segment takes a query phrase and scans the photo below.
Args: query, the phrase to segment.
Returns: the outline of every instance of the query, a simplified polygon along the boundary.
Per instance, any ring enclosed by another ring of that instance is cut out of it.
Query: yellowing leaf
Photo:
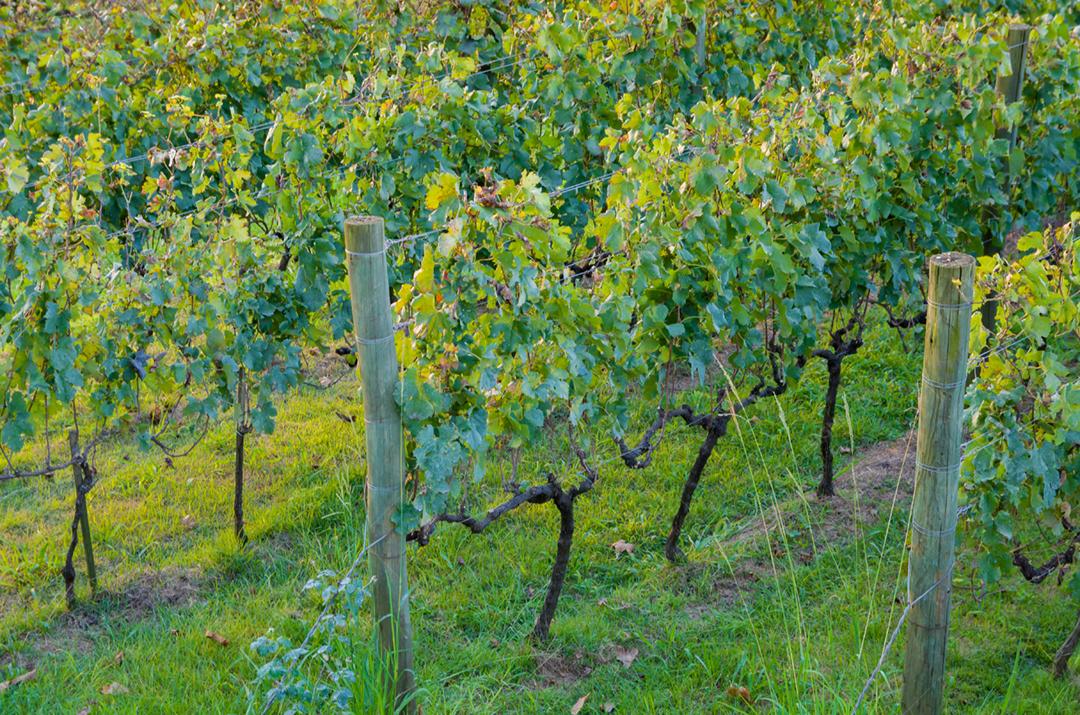
[[[145,176],[144,182],[141,188],[142,193],[149,197],[156,193],[159,187],[158,179],[156,176]]]
[[[4,168],[5,170],[8,190],[13,194],[21,191],[25,186],[29,179],[29,175],[26,163],[17,158],[12,157]]]
[[[451,77],[455,80],[460,80],[464,79],[476,71],[476,61],[470,57],[458,57],[451,60]]]
[[[448,257],[456,247],[461,237],[464,223],[463,219],[459,217],[449,222],[445,231],[440,234],[438,241],[438,254],[443,257]]]
[[[413,283],[417,290],[423,293],[431,293],[433,289],[434,279],[434,260],[433,253],[430,246],[425,246],[424,255],[422,259],[420,267],[414,272]]]
[[[458,187],[458,179],[455,175],[448,173],[442,173],[436,178],[434,183],[429,188],[425,200],[425,206],[430,210],[436,210],[452,199],[456,198],[459,192]]]

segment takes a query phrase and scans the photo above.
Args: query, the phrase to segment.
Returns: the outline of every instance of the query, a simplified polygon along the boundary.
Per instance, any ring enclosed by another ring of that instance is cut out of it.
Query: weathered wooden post
[[[1006,36],[1007,46],[1009,50],[1011,72],[1007,75],[998,75],[996,82],[996,92],[1002,97],[1006,104],[1011,104],[1020,100],[1026,71],[1029,38],[1031,30],[1029,25],[1017,24],[1009,27]],[[984,217],[983,242],[983,255],[993,255],[999,252],[1002,246],[990,216],[988,212]],[[995,138],[1007,140],[1010,148],[1015,144],[1019,126],[1018,124],[1007,124],[997,127]],[[983,307],[982,319],[984,325],[992,324],[995,308],[993,301],[987,301]],[[1008,189],[1008,180],[1004,188]],[[1003,164],[1008,167],[1008,160]]]
[[[704,97],[705,87],[704,77],[707,67],[706,56],[708,24],[708,6],[703,6],[693,20],[695,32],[694,59],[697,66],[695,93],[699,98]]]
[[[996,92],[1003,97],[1006,103],[1010,104],[1020,100],[1026,72],[1029,38],[1032,27],[1022,24],[1016,24],[1009,27],[1006,38],[1010,56],[1011,74],[998,76],[996,83]],[[996,137],[1008,139],[1010,144],[1015,144],[1018,125],[998,127]]]
[[[999,75],[996,81],[996,91],[1008,105],[1020,100],[1026,72],[1029,38],[1032,27],[1022,24],[1009,25],[1006,37],[1010,57],[1011,73],[1007,75]],[[1000,227],[987,211],[984,215],[983,238],[983,256],[996,255],[1002,249],[1003,243],[1001,236],[1008,231],[1008,227]],[[992,335],[996,328],[996,316],[997,302],[991,295],[984,301],[980,311],[981,323],[988,335]],[[1008,141],[1010,149],[1015,145],[1019,126],[1018,124],[998,126],[995,135],[997,139],[1004,139]],[[988,341],[983,354],[983,359],[991,347]],[[1008,191],[1011,178],[1006,179],[1004,189]]]
[[[706,47],[708,20],[707,8],[703,8],[699,17],[696,22],[695,51],[696,59],[699,66],[699,72],[704,72],[706,61]]]
[[[973,256],[947,252],[930,258],[923,371],[920,391],[915,486],[911,526],[911,548],[909,558],[907,635],[902,696],[903,713],[934,714],[942,712],[945,658],[947,642],[961,452],[962,415],[975,264]]]
[[[386,662],[394,668],[396,703],[405,705],[407,712],[415,712],[413,697],[415,682],[406,562],[405,539],[393,524],[393,516],[404,500],[403,439],[400,412],[395,397],[398,384],[398,372],[385,252],[384,223],[381,218],[365,216],[346,219],[344,233],[354,327],[358,349],[362,384],[367,468],[366,498],[367,504],[366,523],[376,625],[381,650]]]

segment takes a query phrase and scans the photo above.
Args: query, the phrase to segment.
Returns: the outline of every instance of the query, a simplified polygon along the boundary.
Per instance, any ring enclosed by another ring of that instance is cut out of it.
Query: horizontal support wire
[[[932,306],[938,309],[962,309],[964,308],[971,309],[973,305],[971,301],[960,303],[940,303],[928,298],[926,301],[927,305]]]
[[[943,529],[929,529],[921,525],[913,519],[911,519],[910,524],[913,531],[925,536],[945,536],[956,532],[958,520],[954,520],[951,525]]]
[[[357,342],[362,345],[376,345],[385,343],[393,340],[395,336],[393,333],[379,338],[356,338]]]
[[[928,386],[938,389],[945,390],[950,390],[962,387],[967,383],[963,380],[949,383],[940,382],[928,377],[924,374],[922,377],[922,382]]]
[[[364,252],[352,251],[346,248],[345,251],[346,255],[352,257],[373,257],[385,255],[386,252],[385,247],[382,249],[377,251],[371,252]]]
[[[946,474],[959,470],[961,465],[960,462],[954,465],[944,466],[927,465],[919,461],[916,456],[915,463],[916,469],[933,473]]]
[[[386,485],[382,486],[374,485],[369,481],[365,481],[365,488],[370,491],[388,492],[395,493],[399,493],[403,491],[403,485]]]

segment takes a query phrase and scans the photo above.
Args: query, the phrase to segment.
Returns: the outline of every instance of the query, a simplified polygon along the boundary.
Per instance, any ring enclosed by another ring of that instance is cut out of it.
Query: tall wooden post
[[[351,217],[345,221],[344,233],[354,327],[359,352],[363,397],[367,467],[366,499],[367,503],[366,523],[376,625],[380,647],[386,663],[394,668],[394,684],[397,704],[406,703],[407,712],[416,712],[412,698],[415,687],[405,541],[393,523],[393,516],[404,500],[403,448],[401,418],[395,395],[398,385],[398,373],[385,253],[384,222],[380,217]]]
[[[699,14],[695,20],[695,42],[694,55],[697,66],[696,93],[700,97],[704,97],[704,75],[706,71],[706,52],[708,25],[708,10],[707,6],[703,6]]]
[[[1022,24],[1010,25],[1006,35],[1007,46],[1009,50],[1011,70],[1011,74],[998,76],[996,83],[996,91],[1008,105],[1020,100],[1026,71],[1029,38],[1032,27]],[[984,214],[983,237],[983,256],[989,256],[999,254],[1003,244],[1002,236],[1008,231],[1008,227],[998,226],[998,222],[992,219],[989,211]],[[992,335],[996,328],[996,318],[997,302],[991,294],[983,303],[980,310],[981,323],[988,336]],[[1018,124],[998,126],[995,135],[997,139],[1004,139],[1008,141],[1010,149],[1016,144],[1018,129]],[[988,341],[983,353],[983,359],[987,355],[991,345]],[[1011,177],[1006,179],[1004,188],[1007,192],[1011,181]]]
[[[956,252],[933,256],[930,261],[923,371],[920,391],[915,490],[911,523],[911,548],[909,559],[907,636],[901,708],[905,714],[936,714],[942,712],[944,674],[948,629],[961,452],[962,416],[975,264],[974,257]]]
[[[1010,57],[1011,73],[1007,75],[1000,75],[996,81],[996,91],[1008,105],[1020,100],[1026,71],[1029,38],[1031,26],[1018,24],[1009,26],[1006,37]],[[996,227],[988,214],[984,217],[983,240],[983,255],[994,255],[1000,251],[1002,243],[998,235],[1000,227]],[[997,139],[1004,139],[1008,141],[1010,148],[1015,144],[1018,131],[1018,124],[998,126],[995,135]],[[996,304],[992,301],[985,301],[982,311],[982,324],[992,331],[993,320]]]
[[[1009,27],[1006,38],[1010,56],[1011,74],[999,76],[996,81],[996,92],[1002,96],[1007,104],[1011,104],[1020,100],[1027,65],[1028,43],[1031,27],[1023,24],[1016,24]],[[1010,145],[1015,144],[1018,125],[998,127],[996,137],[1009,139]]]
[[[695,53],[697,62],[699,66],[699,72],[704,72],[706,61],[706,52],[707,26],[708,19],[707,8],[703,8],[696,24],[696,32]]]

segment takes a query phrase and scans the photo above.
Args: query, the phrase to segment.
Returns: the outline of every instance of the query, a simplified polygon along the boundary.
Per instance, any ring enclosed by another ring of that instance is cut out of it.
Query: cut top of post
[[[358,255],[371,255],[380,254],[385,251],[384,226],[384,221],[382,217],[374,216],[354,216],[346,219],[344,229],[345,242],[347,252]]]
[[[930,316],[945,311],[952,316],[958,311],[970,311],[972,304],[972,284],[976,262],[973,256],[957,252],[948,252],[932,256],[929,260],[929,272],[930,276],[927,302],[929,314],[927,324],[931,325]]]
[[[962,400],[962,387],[966,366],[968,346],[968,322],[971,314],[976,260],[972,255],[956,252],[949,252],[932,256],[929,260],[929,278],[923,373],[924,388],[933,388],[950,392],[955,400]],[[950,459],[939,464],[951,464],[954,460]]]
[[[968,254],[957,252],[945,252],[947,253],[938,254],[931,257],[930,262],[932,266],[947,268],[962,268],[966,266],[973,266],[975,263],[975,258]]]

